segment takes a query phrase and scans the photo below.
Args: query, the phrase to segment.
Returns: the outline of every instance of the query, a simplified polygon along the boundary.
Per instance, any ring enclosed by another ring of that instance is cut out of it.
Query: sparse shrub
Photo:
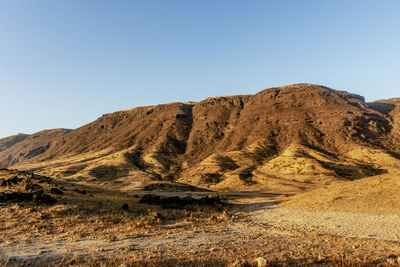
[[[220,174],[216,173],[207,173],[202,175],[202,179],[205,183],[212,184],[217,184],[222,181],[222,176]]]
[[[227,200],[230,195],[231,195],[232,191],[230,188],[224,188],[219,190],[218,191],[218,197],[222,200]]]
[[[163,178],[159,173],[153,172],[147,172],[150,173],[152,175],[152,179],[156,180],[157,181],[162,181],[163,179]]]
[[[107,181],[115,179],[119,177],[125,176],[128,174],[128,170],[114,166],[101,165],[90,170],[89,174],[97,179],[101,181]]]
[[[181,170],[179,166],[170,161],[168,161],[164,163],[164,167],[162,171],[162,179],[164,180],[171,181],[175,181],[178,175],[178,174]],[[164,160],[165,162],[165,159]]]
[[[162,217],[160,213],[153,211],[149,209],[147,212],[147,214],[143,214],[136,218],[136,226],[139,227],[153,227],[159,225],[161,225],[162,221]]]
[[[247,185],[252,185],[256,183],[256,182],[252,180],[253,174],[252,172],[255,170],[255,167],[250,167],[243,170],[239,173],[239,178]]]
[[[221,169],[221,171],[227,171],[234,170],[240,167],[237,165],[233,159],[227,156],[217,156],[216,159]]]
[[[142,152],[138,150],[135,150],[131,152],[126,152],[124,155],[125,159],[130,163],[134,165],[139,169],[141,170],[145,170],[149,167],[147,163],[141,158]]]
[[[76,166],[72,166],[66,169],[63,173],[63,175],[68,176],[73,175],[79,172],[87,167],[89,165],[78,165]]]
[[[277,154],[277,150],[276,147],[272,146],[271,146],[264,148],[257,148],[253,154],[253,160],[258,164],[262,164],[264,161],[265,160]]]

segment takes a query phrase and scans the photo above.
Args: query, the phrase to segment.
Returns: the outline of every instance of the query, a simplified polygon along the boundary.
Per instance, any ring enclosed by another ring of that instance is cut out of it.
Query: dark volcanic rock
[[[200,206],[215,206],[223,204],[221,200],[218,195],[211,195],[198,199],[187,197],[182,198],[176,197],[162,197],[157,195],[151,194],[145,194],[139,201],[139,203],[144,203],[152,205],[159,205],[163,208],[182,209],[190,206],[192,207],[197,205]]]
[[[9,186],[18,184],[23,180],[18,177],[19,176],[14,176],[14,177],[7,179],[0,179],[0,186]]]
[[[54,198],[46,194],[41,191],[37,192],[1,192],[0,195],[0,202],[14,202],[12,203],[27,202],[34,201],[35,203],[46,204],[53,204],[57,202],[58,201]]]
[[[64,192],[57,188],[51,188],[50,191],[51,195],[52,194],[62,195],[63,193]]]

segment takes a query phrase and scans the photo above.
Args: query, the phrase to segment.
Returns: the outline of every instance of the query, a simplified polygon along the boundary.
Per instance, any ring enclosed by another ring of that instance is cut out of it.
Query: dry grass
[[[396,262],[397,258],[391,258],[388,248],[393,248],[393,244],[371,240],[356,240],[331,236],[321,236],[314,234],[293,232],[289,235],[277,235],[262,224],[258,226],[248,219],[249,214],[241,211],[232,213],[225,209],[219,210],[213,207],[188,207],[184,209],[163,209],[157,206],[140,203],[138,198],[121,193],[83,185],[54,180],[57,187],[62,188],[64,194],[55,196],[58,200],[57,204],[49,206],[32,203],[2,205],[0,212],[1,249],[5,247],[24,248],[47,242],[55,246],[72,245],[61,254],[50,259],[44,256],[28,259],[2,259],[0,266],[118,266],[123,263],[127,263],[131,266],[226,266],[238,260],[251,266],[256,266],[254,259],[261,255],[266,258],[271,265],[310,265],[314,264],[339,265],[373,265],[390,262]],[[362,258],[364,251],[352,252],[350,248],[361,243],[368,253],[374,251],[373,255]],[[91,245],[89,252],[79,253],[79,242],[99,242]],[[138,249],[134,246],[126,245],[125,240],[134,240],[134,244],[147,242],[143,249]],[[151,244],[161,241],[168,249],[162,250]],[[202,240],[202,235],[207,241],[207,246],[197,246],[197,241]],[[127,204],[129,209],[122,209],[123,204]],[[235,225],[235,231],[226,230]],[[245,207],[236,206],[240,210]],[[192,244],[186,247],[186,242]]]
[[[89,239],[96,239],[109,240],[130,238],[140,236],[149,231],[157,231],[164,223],[180,221],[184,222],[187,218],[198,223],[222,212],[216,208],[211,207],[196,208],[189,211],[182,209],[164,209],[160,207],[139,203],[139,198],[122,193],[63,181],[53,180],[51,185],[43,185],[45,190],[55,186],[62,189],[63,195],[52,195],[59,201],[53,205],[39,205],[33,202],[17,203],[3,203],[0,212],[0,242],[8,244],[33,242],[37,240],[44,241],[53,241],[62,240],[73,241]],[[4,190],[24,191],[25,181],[15,186],[2,188]],[[24,179],[23,175],[18,175]]]
[[[400,166],[399,160],[380,150],[363,147],[354,147],[346,156],[358,162],[369,162],[373,169],[382,169],[387,170],[387,173],[379,174],[353,181],[340,181],[314,191],[304,193],[291,198],[288,202],[281,204],[288,207],[298,209],[315,210],[344,211],[353,212],[382,213],[400,213],[400,195],[397,193],[400,188],[400,174],[399,170]]]

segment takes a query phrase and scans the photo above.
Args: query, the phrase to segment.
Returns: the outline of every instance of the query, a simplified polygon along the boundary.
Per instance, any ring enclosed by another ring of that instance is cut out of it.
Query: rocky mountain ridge
[[[0,161],[7,167],[36,171],[65,178],[104,183],[108,182],[126,184],[156,180],[175,180],[199,186],[215,188],[261,188],[281,185],[290,188],[306,188],[313,184],[326,183],[336,179],[348,179],[375,175],[383,170],[380,166],[348,158],[347,154],[357,147],[370,147],[379,149],[396,157],[400,154],[399,137],[400,105],[396,99],[366,103],[363,97],[350,93],[312,84],[297,84],[288,86],[266,89],[254,95],[245,95],[208,98],[198,103],[174,103],[144,107],[107,114],[93,122],[71,131],[66,130],[38,133],[46,141],[34,143],[31,135],[0,151]],[[30,148],[26,150],[26,144],[30,144]]]

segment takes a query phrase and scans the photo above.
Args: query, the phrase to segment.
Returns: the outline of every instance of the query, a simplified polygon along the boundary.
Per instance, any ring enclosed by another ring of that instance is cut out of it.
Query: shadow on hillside
[[[388,114],[394,109],[395,105],[393,104],[381,102],[370,102],[372,103],[367,103],[368,107],[382,113],[387,115]]]
[[[325,169],[333,171],[338,178],[349,180],[354,180],[367,177],[384,174],[388,173],[388,171],[384,169],[374,167],[373,165],[368,164],[359,162],[354,164],[354,165],[338,163],[339,162],[330,162],[321,160],[317,158],[302,150],[298,150],[297,152],[300,156],[309,158],[314,160],[318,162]]]

